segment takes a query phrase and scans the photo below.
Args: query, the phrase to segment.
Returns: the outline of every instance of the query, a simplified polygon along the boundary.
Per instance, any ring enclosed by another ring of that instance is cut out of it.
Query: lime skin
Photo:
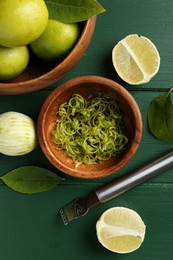
[[[80,27],[78,23],[70,23],[72,24],[63,23],[59,21],[51,19],[48,19],[48,24],[45,30],[41,36],[35,41],[30,45],[33,52],[41,59],[50,61],[53,60],[60,60],[64,58],[71,50],[74,46],[78,39],[80,35]]]
[[[9,47],[0,46],[0,80],[3,81],[7,81],[15,78],[23,72],[27,66],[29,62],[29,52],[27,46],[23,46],[13,47],[9,48]]]
[[[2,0],[0,3],[0,45],[7,47],[22,46],[27,45],[34,41],[42,34],[46,27],[48,22],[48,15],[49,15],[47,7],[44,0]]]

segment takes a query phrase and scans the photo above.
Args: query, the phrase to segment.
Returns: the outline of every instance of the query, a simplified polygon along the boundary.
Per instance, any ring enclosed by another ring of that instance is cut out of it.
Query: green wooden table
[[[168,90],[173,85],[173,0],[167,0],[99,0],[104,7],[108,11],[98,16],[95,32],[89,47],[80,61],[65,77],[51,86],[35,93],[13,96],[0,95],[0,113],[8,111],[16,111],[24,113],[36,120],[41,107],[45,99],[54,88],[69,79],[83,75],[100,75],[115,80],[129,90],[139,105],[143,120],[143,135],[139,149],[131,161],[117,173],[105,178],[96,180],[85,180],[77,179],[67,176],[53,167],[45,157],[39,146],[34,151],[27,155],[18,157],[10,157],[0,154],[0,174],[2,175],[15,168],[26,165],[34,165],[47,168],[64,177],[65,181],[55,188],[47,192],[30,195],[24,195],[13,191],[0,183],[0,260],[26,260],[89,259],[152,260],[173,260],[173,169],[168,171],[125,193],[118,198],[94,208],[84,217],[72,222],[67,226],[63,225],[58,214],[59,209],[74,198],[84,196],[101,185],[133,170],[172,149],[173,145],[156,140],[149,131],[147,123],[147,112],[150,102],[157,96]],[[161,66],[158,74],[147,84],[134,87],[123,82],[114,71],[111,59],[111,52],[114,45],[126,35],[136,33],[147,37],[153,41],[158,48],[161,58]],[[132,253],[121,255],[110,252],[102,247],[97,240],[95,229],[96,221],[105,210],[114,206],[122,206],[134,209],[141,215],[147,227],[145,240],[140,249]]]

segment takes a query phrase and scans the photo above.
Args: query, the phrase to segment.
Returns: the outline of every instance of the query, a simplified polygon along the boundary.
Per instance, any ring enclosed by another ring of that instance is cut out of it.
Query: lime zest
[[[56,123],[55,128],[52,133],[53,142],[57,145],[57,149],[62,149],[65,151],[66,155],[73,159],[73,160],[77,166],[82,163],[91,164],[100,163],[116,155],[124,149],[125,145],[128,141],[128,139],[124,133],[123,119],[116,99],[113,99],[103,96],[96,97],[92,99],[91,97],[87,100],[78,94],[73,94],[69,101],[62,104],[59,108],[57,113],[59,117]]]

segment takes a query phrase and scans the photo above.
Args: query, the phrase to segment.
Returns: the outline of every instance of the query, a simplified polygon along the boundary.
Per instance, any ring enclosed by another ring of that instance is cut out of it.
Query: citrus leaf
[[[173,86],[168,92],[158,97],[152,101],[149,107],[148,112],[148,121],[150,130],[154,136],[158,139],[162,141],[171,142],[173,142],[173,105],[171,97],[171,94],[173,90]]]
[[[24,166],[13,170],[2,176],[0,178],[7,186],[16,191],[22,193],[30,194],[40,192],[46,191],[54,187],[62,180],[59,176],[52,172],[46,169],[40,167],[34,166]]]
[[[105,11],[105,9],[95,0],[84,0],[86,1],[80,0],[45,0],[49,13],[49,18],[52,19],[58,20],[65,23],[72,23],[79,22],[87,20],[92,17],[101,13]]]

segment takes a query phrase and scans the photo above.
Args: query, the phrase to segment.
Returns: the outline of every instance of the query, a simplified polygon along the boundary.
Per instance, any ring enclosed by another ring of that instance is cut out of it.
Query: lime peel
[[[112,99],[103,97],[96,97],[89,100],[88,101],[78,94],[74,94],[68,102],[64,103],[59,107],[58,114],[59,118],[55,128],[52,133],[53,140],[57,146],[57,149],[63,149],[67,156],[71,157],[77,166],[82,163],[89,164],[100,163],[116,155],[124,149],[125,145],[128,141],[128,139],[124,133],[122,116],[119,109],[116,99]]]
[[[42,34],[45,29],[47,25],[49,13],[44,0],[6,0],[4,1],[0,1],[0,8],[1,12],[0,19],[0,45],[7,47],[20,46],[28,45],[35,40]]]

